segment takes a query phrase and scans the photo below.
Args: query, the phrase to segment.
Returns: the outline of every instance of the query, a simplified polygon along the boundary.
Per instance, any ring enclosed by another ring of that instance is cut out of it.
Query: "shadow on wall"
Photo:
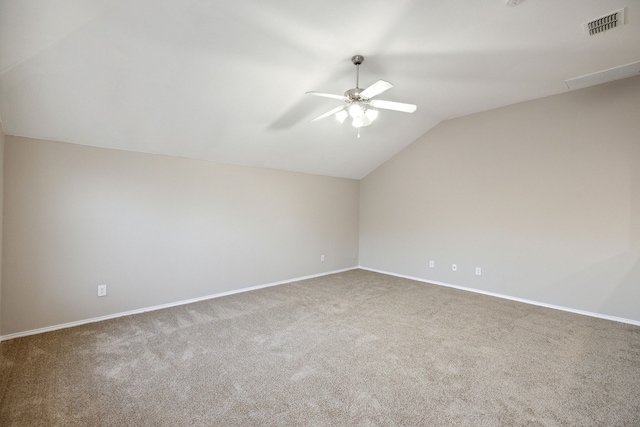
[[[634,258],[634,263],[629,269],[625,270],[627,273],[618,283],[602,304],[602,312],[609,312],[622,309],[629,315],[623,314],[623,317],[634,319],[640,319],[640,306],[638,303],[640,300],[640,286],[638,285],[640,280],[640,248],[627,255]],[[621,308],[619,301],[625,301],[626,305]]]
[[[553,282],[544,288],[550,296],[557,292],[554,298],[557,305],[629,319],[640,319],[640,307],[637,303],[640,299],[640,289],[637,285],[640,274],[640,247],[607,259],[575,273]],[[586,296],[581,301],[590,301],[594,304],[576,308],[575,294]]]

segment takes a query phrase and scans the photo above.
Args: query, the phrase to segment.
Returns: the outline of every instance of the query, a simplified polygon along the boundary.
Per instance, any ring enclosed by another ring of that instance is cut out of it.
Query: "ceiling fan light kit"
[[[356,87],[345,92],[343,96],[313,91],[307,92],[307,94],[317,96],[341,100],[345,102],[345,105],[333,109],[313,119],[312,122],[318,121],[331,115],[335,115],[336,119],[342,124],[348,116],[352,118],[352,126],[358,128],[358,137],[360,137],[360,128],[368,126],[378,117],[378,111],[371,108],[385,109],[411,113],[417,110],[417,106],[412,104],[407,104],[389,101],[377,100],[371,99],[394,86],[390,83],[383,80],[379,80],[365,89],[359,88],[359,67],[363,62],[365,58],[361,55],[355,55],[351,59],[356,68]]]

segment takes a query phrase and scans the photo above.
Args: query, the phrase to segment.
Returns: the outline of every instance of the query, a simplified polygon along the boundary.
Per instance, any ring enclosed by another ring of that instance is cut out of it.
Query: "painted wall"
[[[7,136],[5,149],[4,212],[4,246],[2,280],[2,335],[10,334],[97,317],[357,266],[359,181],[113,150]],[[108,284],[108,297],[96,298],[98,284]]]
[[[360,182],[360,265],[368,268],[611,316],[640,321],[640,76],[442,122]],[[482,276],[475,276],[476,266],[482,267]],[[435,260],[435,269],[428,268],[429,260]],[[452,263],[457,263],[458,271],[452,272]]]

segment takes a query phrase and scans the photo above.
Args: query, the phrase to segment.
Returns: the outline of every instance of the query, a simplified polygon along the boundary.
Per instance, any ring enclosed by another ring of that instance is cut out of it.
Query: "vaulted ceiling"
[[[640,60],[640,0],[525,0],[516,6],[507,6],[504,0],[463,1],[303,0],[226,1],[221,0],[0,0],[0,118],[6,134],[104,147],[360,179],[443,120],[568,91],[564,80]],[[384,78],[395,85],[378,98],[419,105],[415,114],[383,111],[372,125],[362,129],[360,140],[354,127],[329,118],[310,124],[311,119],[339,105],[341,101],[304,95],[311,90],[340,94],[355,86],[355,68],[350,59],[355,53],[366,56],[360,71],[360,88]],[[625,8],[625,25],[591,37],[584,31],[583,23]]]

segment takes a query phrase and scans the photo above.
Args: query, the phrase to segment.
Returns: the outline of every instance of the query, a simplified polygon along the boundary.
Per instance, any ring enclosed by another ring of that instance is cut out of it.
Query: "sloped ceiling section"
[[[351,178],[360,179],[442,120],[567,91],[564,80],[640,60],[640,0],[526,0],[515,7],[507,7],[504,0],[490,0],[481,2],[342,0],[303,1],[139,0],[120,1],[92,0],[0,0],[0,117],[6,134],[88,145]],[[375,123],[364,129],[359,140],[355,128],[330,118],[313,123],[309,120],[339,105],[340,101],[304,95],[311,90],[340,94],[355,86],[355,68],[349,60],[354,53],[366,56],[360,75],[361,88],[383,78],[395,86],[379,98],[419,105],[414,115],[383,110]],[[582,23],[625,7],[625,26],[591,37],[584,32]]]

